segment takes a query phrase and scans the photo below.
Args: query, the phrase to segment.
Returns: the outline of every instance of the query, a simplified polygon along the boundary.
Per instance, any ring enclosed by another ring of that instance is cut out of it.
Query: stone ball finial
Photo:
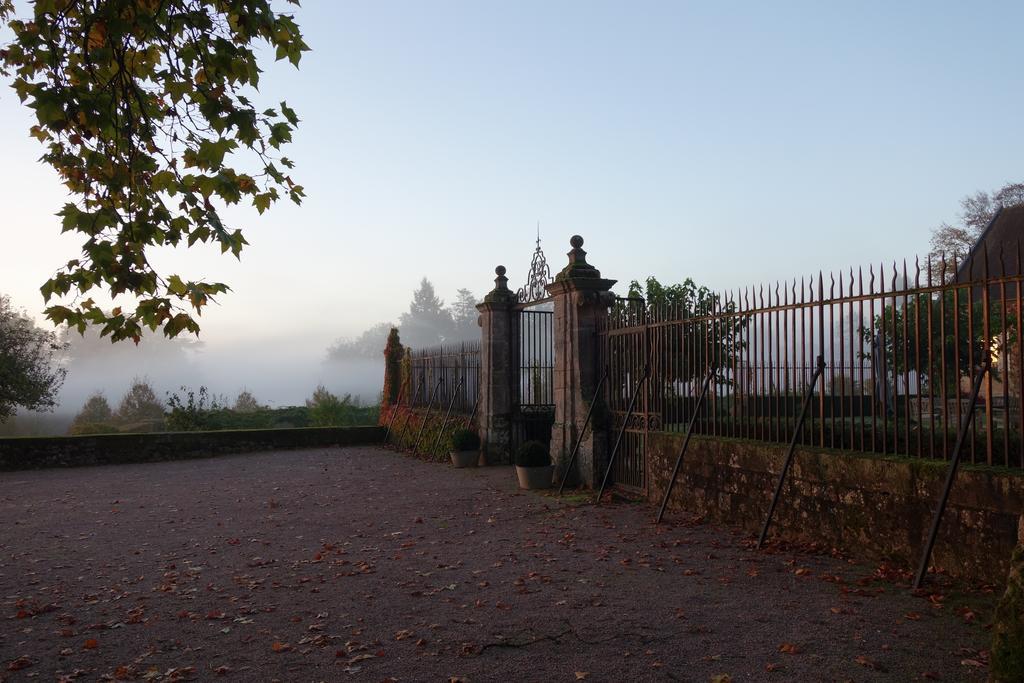
[[[584,243],[584,241],[582,237],[578,235],[573,235],[570,240],[570,243],[573,248],[578,249],[582,247]]]
[[[509,289],[507,285],[509,279],[505,276],[506,268],[502,265],[498,265],[495,269],[496,277],[494,281],[495,285],[494,289],[484,297],[484,303],[497,303],[506,304],[514,302],[515,296]]]

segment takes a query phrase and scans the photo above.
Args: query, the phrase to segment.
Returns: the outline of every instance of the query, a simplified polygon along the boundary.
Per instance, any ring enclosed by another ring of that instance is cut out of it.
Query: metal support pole
[[[472,411],[468,419],[467,428],[471,428],[475,419],[477,412],[479,401],[479,394],[474,402],[474,406]]]
[[[628,406],[627,413],[624,419],[615,443],[596,499],[594,504],[599,504],[605,490],[614,463],[615,457],[622,440],[628,422],[633,412],[634,406],[640,390],[643,384],[648,378],[650,372],[650,368],[649,364],[645,364],[643,374],[638,380]]]
[[[384,442],[387,442],[401,405],[403,394],[401,387],[400,390],[397,404],[393,410],[386,431]],[[408,377],[403,384],[404,389],[408,387]]]
[[[464,379],[460,377],[448,406],[444,420],[441,429],[435,442],[435,446],[434,450],[436,451],[439,445],[450,417],[451,412],[455,401]]]
[[[434,399],[440,387],[444,380],[442,376],[435,385],[434,389],[431,394],[423,421],[421,422],[421,426],[412,449],[412,453],[416,453],[428,420]]]
[[[674,468],[655,522],[657,524],[661,522],[681,466],[684,455],[688,447],[699,412],[708,390],[711,381],[717,368],[713,366],[709,370],[694,408],[694,411],[689,422],[683,444],[675,462]]]
[[[601,391],[609,373],[608,367],[606,365],[604,373],[600,379],[587,412],[584,423],[573,448],[567,465],[563,474],[558,491],[558,495],[561,496],[564,488],[567,475],[571,470],[575,460],[586,430],[590,422],[594,407],[600,396]]]
[[[934,516],[926,545],[913,585],[914,589],[920,588],[927,571],[931,555],[941,522],[956,475],[959,463],[962,447],[973,419],[974,411],[985,374],[991,369],[991,355],[987,355],[975,378],[970,397],[967,413],[963,416],[939,504]]]
[[[761,548],[765,540],[789,469],[793,459],[798,438],[805,420],[807,411],[813,396],[814,388],[825,368],[824,356],[820,354],[817,358],[817,366],[813,375],[798,418],[782,469],[780,473],[773,497],[758,540],[756,548]]]

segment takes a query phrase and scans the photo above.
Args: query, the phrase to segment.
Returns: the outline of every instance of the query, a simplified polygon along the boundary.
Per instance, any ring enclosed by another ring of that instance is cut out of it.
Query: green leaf
[[[178,275],[171,275],[168,279],[167,289],[169,293],[178,296],[182,296],[186,293],[187,289],[186,285],[183,282]]]

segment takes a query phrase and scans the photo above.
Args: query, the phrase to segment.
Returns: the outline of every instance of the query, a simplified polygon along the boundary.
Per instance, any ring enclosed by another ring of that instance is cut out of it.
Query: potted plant
[[[453,434],[451,440],[451,449],[450,454],[453,466],[457,468],[476,466],[479,456],[480,440],[476,432],[468,429],[458,429]]]
[[[553,467],[550,456],[549,446],[539,441],[526,441],[516,451],[514,461],[520,488],[529,489],[542,489],[551,487],[553,475]]]

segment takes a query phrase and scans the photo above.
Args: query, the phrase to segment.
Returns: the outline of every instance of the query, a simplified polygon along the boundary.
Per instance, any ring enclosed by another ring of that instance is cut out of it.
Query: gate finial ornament
[[[586,261],[586,251],[582,249],[584,242],[583,238],[579,235],[573,235],[570,240],[570,244],[572,248],[567,254],[569,261],[568,265],[556,275],[556,281],[572,278],[581,278],[596,279],[600,278],[600,272]]]
[[[551,281],[551,272],[540,244],[539,222],[538,221],[536,247],[532,258],[531,265],[526,284],[516,292],[517,303],[528,303],[541,300],[547,296],[546,287]]]
[[[495,269],[495,288],[484,297],[484,303],[493,303],[510,304],[515,303],[515,296],[507,287],[508,278],[506,276],[506,268],[502,265],[498,265]]]

